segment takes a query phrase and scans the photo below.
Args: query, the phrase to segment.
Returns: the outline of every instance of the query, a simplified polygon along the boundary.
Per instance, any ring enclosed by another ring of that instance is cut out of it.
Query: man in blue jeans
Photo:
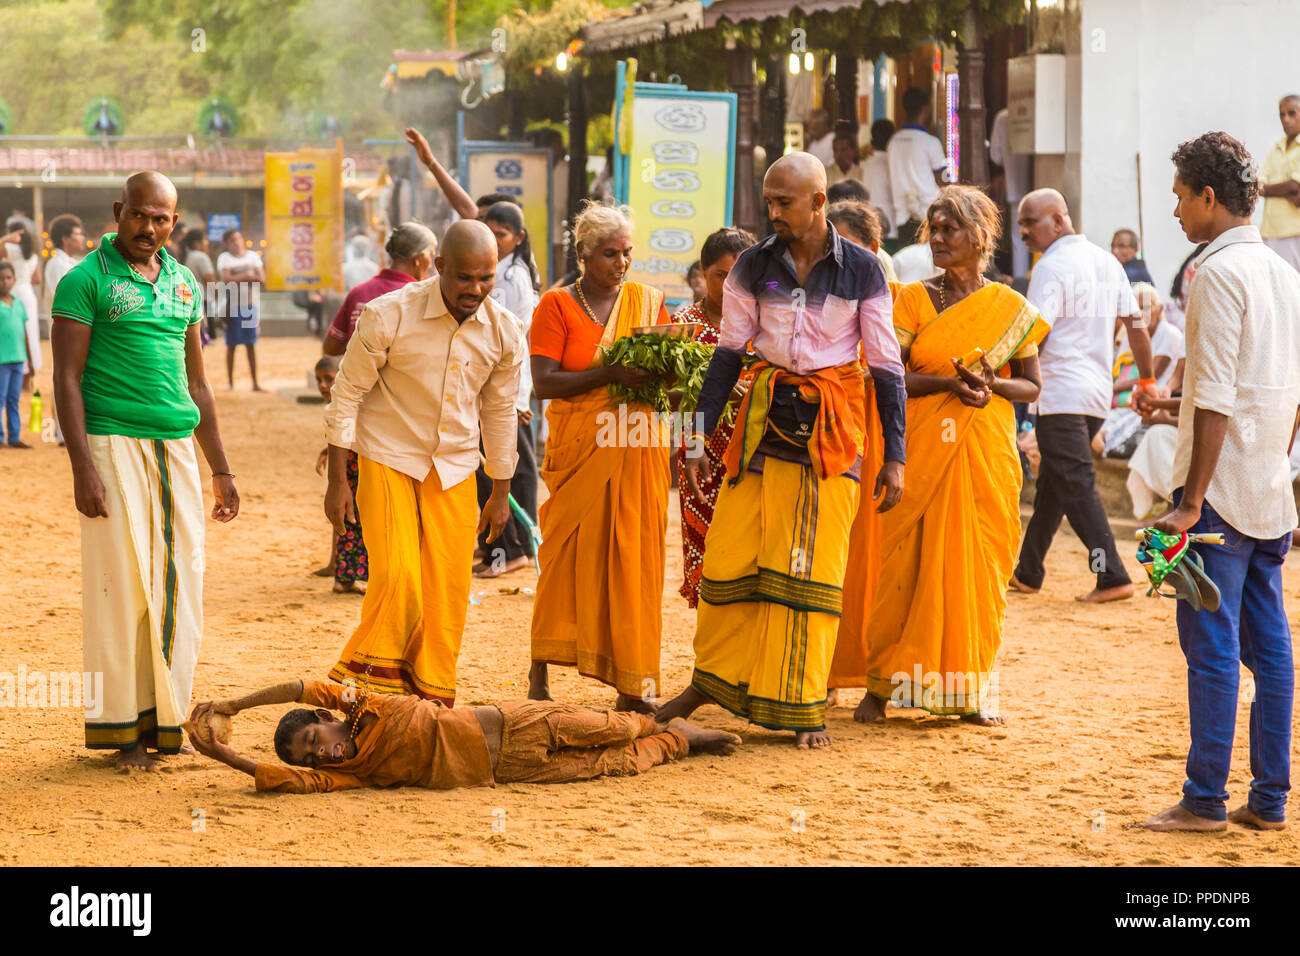
[[[21,420],[19,408],[22,387],[27,376],[25,363],[29,364],[30,348],[26,332],[26,314],[22,301],[11,294],[15,278],[14,268],[9,261],[0,261],[0,404],[7,436],[0,435],[6,439],[2,444],[7,447],[21,449],[30,447],[21,440]]]
[[[1175,506],[1153,524],[1163,532],[1222,533],[1225,545],[1196,546],[1206,572],[1222,593],[1221,607],[1213,613],[1181,602],[1176,612],[1180,643],[1187,660],[1191,742],[1182,801],[1141,823],[1147,830],[1226,830],[1228,820],[1259,829],[1284,829],[1289,778],[1294,675],[1290,632],[1282,595],[1282,567],[1297,520],[1287,457],[1300,419],[1300,275],[1264,244],[1250,218],[1259,193],[1256,166],[1244,146],[1223,132],[1214,132],[1180,145],[1173,155],[1177,217],[1190,241],[1209,243],[1197,259],[1186,311],[1187,355],[1174,468]],[[1249,719],[1251,784],[1246,803],[1227,814],[1227,789],[1238,702],[1240,661],[1255,678]]]

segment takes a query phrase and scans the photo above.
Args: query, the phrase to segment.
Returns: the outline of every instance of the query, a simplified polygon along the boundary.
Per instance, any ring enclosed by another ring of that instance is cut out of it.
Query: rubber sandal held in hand
[[[1206,610],[1214,613],[1221,605],[1221,596],[1217,587],[1205,572],[1200,556],[1190,548],[1192,544],[1224,544],[1223,535],[1218,533],[1190,534],[1166,534],[1151,527],[1136,531],[1138,542],[1137,558],[1147,572],[1150,584],[1146,594],[1187,601],[1195,611]],[[1172,593],[1160,589],[1166,584],[1170,586]]]

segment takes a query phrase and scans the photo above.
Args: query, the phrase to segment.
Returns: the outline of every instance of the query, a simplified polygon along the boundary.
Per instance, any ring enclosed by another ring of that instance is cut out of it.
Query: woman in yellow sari
[[[574,237],[581,273],[575,284],[545,293],[534,312],[530,343],[534,391],[540,399],[550,399],[547,414],[549,433],[541,475],[551,495],[538,509],[542,540],[538,556],[541,569],[533,612],[529,698],[550,699],[548,664],[576,666],[580,673],[613,686],[618,692],[616,708],[651,711],[658,695],[662,592],[664,583],[666,519],[670,479],[669,436],[648,407],[612,408],[608,386],[614,382],[637,387],[651,381],[651,373],[621,366],[604,366],[602,350],[635,328],[668,322],[664,294],[655,289],[623,279],[630,264],[632,224],[619,209],[590,203],[575,219]]]
[[[906,368],[909,481],[900,505],[883,515],[879,581],[867,624],[866,695],[854,714],[859,721],[881,720],[888,700],[985,724],[1002,723],[996,712],[996,662],[1006,603],[1005,588],[1015,562],[1021,531],[1019,508],[1021,475],[1012,402],[1035,400],[1040,386],[1036,344],[1048,330],[1035,308],[1008,286],[987,281],[982,274],[1000,234],[998,209],[980,189],[950,185],[929,207],[921,241],[928,241],[940,276],[903,287],[895,299],[894,320]]]

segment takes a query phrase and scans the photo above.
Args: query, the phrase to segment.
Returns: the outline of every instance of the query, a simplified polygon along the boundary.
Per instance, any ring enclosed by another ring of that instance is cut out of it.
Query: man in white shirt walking
[[[1096,603],[1132,597],[1134,588],[1115,547],[1114,538],[1097,489],[1091,444],[1109,409],[1113,392],[1114,329],[1117,318],[1123,321],[1140,378],[1137,390],[1155,388],[1150,338],[1125,272],[1115,257],[1075,232],[1066,202],[1057,190],[1038,189],[1025,196],[1019,207],[1020,232],[1029,250],[1043,253],[1034,269],[1026,296],[1052,328],[1039,348],[1042,385],[1037,402],[1036,434],[1041,457],[1033,514],[1024,535],[1019,562],[1010,582],[1012,589],[1031,594],[1040,590],[1045,576],[1044,559],[1064,516],[1089,552],[1090,569],[1096,573],[1096,588],[1075,600]]]
[[[234,364],[237,347],[242,344],[246,348],[253,391],[261,391],[257,376],[255,347],[258,337],[260,314],[260,287],[266,278],[261,256],[246,245],[242,233],[236,229],[229,229],[223,235],[224,250],[218,257],[216,265],[218,278],[224,290],[223,304],[226,321],[225,337],[227,348],[228,389],[233,389]]]
[[[888,144],[889,177],[892,196],[892,214],[900,241],[905,245],[913,244],[930,203],[938,194],[943,185],[948,163],[942,144],[924,125],[930,102],[929,95],[920,87],[911,87],[904,93],[902,101],[907,120],[893,135]],[[878,202],[885,202],[885,197],[872,197]]]
[[[1189,241],[1209,243],[1198,258],[1186,312],[1187,355],[1174,468],[1174,506],[1153,524],[1163,532],[1222,533],[1226,545],[1195,545],[1206,573],[1221,592],[1221,606],[1214,613],[1179,601],[1177,615],[1180,644],[1187,659],[1191,741],[1181,802],[1143,821],[1152,830],[1224,830],[1228,820],[1259,829],[1283,829],[1288,792],[1294,676],[1290,629],[1283,600],[1282,567],[1297,520],[1288,456],[1300,418],[1300,275],[1264,243],[1250,220],[1260,188],[1254,162],[1243,145],[1223,132],[1212,132],[1179,146],[1174,153],[1176,214]],[[1244,805],[1227,814],[1228,784],[1242,663],[1252,672],[1256,688],[1249,708],[1251,789]]]

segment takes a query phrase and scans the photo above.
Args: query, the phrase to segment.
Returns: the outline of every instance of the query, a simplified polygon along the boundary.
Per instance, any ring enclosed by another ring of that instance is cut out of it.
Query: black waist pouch
[[[820,403],[806,400],[796,385],[776,385],[768,412],[764,438],[798,448],[806,448],[813,434]]]

